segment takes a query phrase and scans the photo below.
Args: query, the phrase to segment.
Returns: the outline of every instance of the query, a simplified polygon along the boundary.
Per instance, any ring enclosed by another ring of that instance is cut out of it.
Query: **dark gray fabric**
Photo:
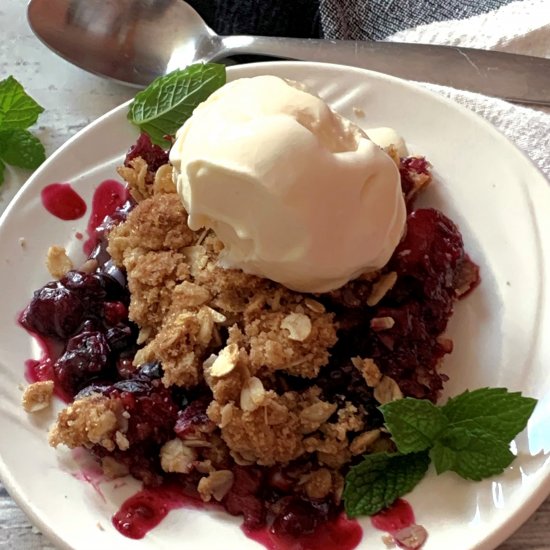
[[[380,40],[396,32],[423,24],[452,19],[463,19],[491,11],[509,3],[514,0],[320,0],[320,10],[324,36],[331,39]]]
[[[225,35],[238,34],[252,34],[268,36],[281,36],[315,38],[320,37],[322,32],[319,15],[319,0],[187,0],[202,16],[211,27],[219,34]]]
[[[380,40],[396,32],[422,24],[451,19],[462,19],[497,9],[514,0],[187,0],[202,16],[213,29],[220,34],[252,34],[278,36],[306,37],[310,38],[324,36],[331,39],[367,39]]]

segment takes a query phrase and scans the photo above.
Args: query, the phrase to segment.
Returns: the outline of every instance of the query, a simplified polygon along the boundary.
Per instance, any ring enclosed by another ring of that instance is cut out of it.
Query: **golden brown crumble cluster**
[[[338,470],[355,455],[388,448],[391,444],[380,430],[366,430],[363,412],[347,401],[339,405],[322,400],[320,388],[313,384],[303,392],[276,390],[273,380],[278,372],[312,380],[329,361],[330,351],[338,339],[333,314],[311,296],[294,292],[276,283],[240,271],[220,268],[216,260],[223,246],[212,232],[192,232],[187,225],[187,215],[171,181],[170,165],[159,168],[153,186],[145,184],[147,165],[139,157],[120,171],[138,204],[123,223],[110,232],[108,250],[116,264],[125,269],[131,296],[129,317],[140,329],[138,343],[142,345],[135,357],[134,366],[157,360],[163,366],[163,385],[190,388],[206,383],[214,396],[206,411],[213,426],[205,449],[175,437],[161,448],[160,458],[163,471],[187,473],[194,468],[205,474],[197,487],[204,500],[221,499],[233,482],[232,471],[211,466],[229,457],[239,465],[287,463],[308,456],[311,464],[299,481],[310,498],[323,498],[331,493],[340,499],[344,481]],[[94,394],[71,403],[60,415],[50,435],[51,445],[86,446],[100,445],[109,450],[128,450],[124,413],[114,399]],[[377,303],[395,282],[395,273],[368,275],[333,293],[332,299],[348,304],[358,302]],[[353,363],[381,403],[402,397],[398,385],[390,378],[382,375],[371,359],[353,358]],[[127,473],[108,456],[103,465],[107,472]]]
[[[320,368],[328,363],[329,349],[337,340],[332,314],[326,312],[321,304],[266,280],[239,271],[220,268],[216,263],[222,244],[212,233],[201,235],[190,230],[186,224],[187,216],[178,195],[172,192],[154,194],[140,202],[124,222],[110,233],[109,251],[115,262],[126,269],[131,296],[130,317],[140,328],[139,342],[145,345],[137,354],[135,364],[157,360],[163,364],[165,384],[188,388],[198,384],[203,378],[203,364],[210,354],[219,350],[222,344],[220,332],[229,330],[228,345],[235,344],[244,354],[248,374],[264,377],[279,369],[299,376],[314,377]]]
[[[22,404],[25,411],[29,413],[35,413],[43,410],[49,408],[54,389],[54,381],[38,381],[40,382],[35,382],[26,387],[22,396]]]
[[[122,442],[125,422],[124,411],[121,403],[117,400],[96,394],[85,398],[76,400],[60,413],[55,424],[49,433],[49,443],[56,448],[60,443],[72,448],[82,446],[99,445],[110,451],[114,450],[118,442]]]

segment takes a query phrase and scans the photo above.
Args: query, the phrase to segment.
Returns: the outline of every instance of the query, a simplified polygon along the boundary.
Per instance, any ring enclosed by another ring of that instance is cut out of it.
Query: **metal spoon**
[[[335,41],[247,36],[220,36],[210,29],[195,10],[182,0],[30,0],[28,8],[29,23],[35,33],[47,46],[70,62],[88,71],[133,86],[143,87],[159,76],[193,63],[214,61],[236,54],[257,54],[281,58],[338,63],[365,68],[412,80],[425,81],[500,97],[519,103],[550,105],[550,60],[541,58],[465,48],[384,42]]]

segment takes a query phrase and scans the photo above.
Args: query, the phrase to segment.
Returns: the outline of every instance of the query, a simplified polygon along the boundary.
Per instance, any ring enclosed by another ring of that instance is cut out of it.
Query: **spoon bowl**
[[[176,69],[195,63],[215,61],[237,54],[254,54],[278,58],[335,63],[360,67],[412,80],[429,82],[496,96],[519,103],[550,105],[550,59],[457,47],[389,42],[343,41],[253,36],[219,36],[208,26],[194,9],[182,0],[30,0],[28,7],[28,22],[39,39],[60,56],[87,71],[131,86],[144,87],[156,78]]]
[[[172,70],[195,63],[212,61],[221,54],[221,38],[209,28],[196,11],[185,2],[174,0],[31,0],[28,7],[28,19],[33,32],[52,50],[68,61],[92,73],[138,87],[146,86],[155,78]]]

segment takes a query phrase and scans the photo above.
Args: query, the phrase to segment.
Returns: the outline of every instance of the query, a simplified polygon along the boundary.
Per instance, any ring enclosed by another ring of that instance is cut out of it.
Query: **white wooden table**
[[[48,155],[80,129],[99,116],[132,96],[132,90],[87,74],[63,61],[47,50],[33,35],[26,21],[26,0],[0,0],[0,80],[10,75],[16,77],[26,89],[46,110],[40,118],[37,133],[45,145]],[[0,549],[21,550],[50,550],[54,547],[29,522],[25,515],[13,501],[0,483]],[[502,546],[498,550],[550,550],[550,500],[549,498],[524,526]],[[27,176],[27,172],[8,170],[7,181],[0,191],[0,211],[4,209]]]

